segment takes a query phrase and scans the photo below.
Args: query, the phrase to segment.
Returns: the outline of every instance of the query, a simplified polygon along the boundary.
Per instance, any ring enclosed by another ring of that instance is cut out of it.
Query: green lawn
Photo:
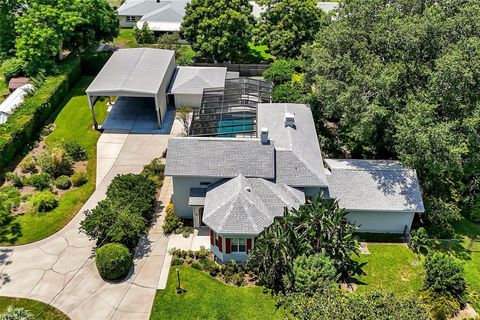
[[[22,307],[30,311],[34,319],[49,320],[68,320],[69,318],[57,309],[51,306],[38,301],[26,299],[12,298],[4,297],[0,297],[0,314],[4,312],[9,306],[18,307]]]
[[[245,288],[234,287],[225,284],[213,278],[208,274],[202,271],[197,270],[189,266],[180,266],[181,287],[187,291],[180,295],[175,292],[177,284],[176,267],[171,267],[166,290],[158,290],[155,299],[152,310],[151,319],[270,319],[283,319],[283,311],[275,309],[275,301],[270,294],[263,292],[261,287]]]
[[[85,91],[89,84],[94,79],[91,77],[83,77],[71,91],[61,108],[59,108],[60,112],[54,116],[54,120],[56,128],[46,139],[47,146],[62,142],[62,140],[77,139],[85,148],[89,157],[87,168],[89,179],[88,183],[81,187],[70,191],[64,194],[61,198],[58,207],[50,212],[42,214],[30,212],[24,214],[16,217],[12,223],[18,225],[19,233],[7,243],[2,243],[2,245],[17,245],[29,243],[40,240],[56,232],[66,225],[79,210],[88,199],[95,189],[96,161],[96,142],[101,134],[93,129],[93,123]],[[99,101],[95,109],[97,119],[101,122],[106,116],[106,103]]]
[[[423,267],[417,256],[404,245],[400,244],[367,244],[371,254],[367,255],[360,254],[359,262],[368,262],[364,269],[366,275],[358,278],[359,282],[356,292],[367,292],[377,290],[382,290],[391,291],[401,296],[406,296],[411,294],[415,294],[422,288],[423,271]]]
[[[124,28],[120,29],[119,35],[118,37],[114,39],[113,44],[117,46],[122,47],[133,48],[138,47],[138,45],[135,39],[134,34],[134,30],[132,29],[122,29]]]

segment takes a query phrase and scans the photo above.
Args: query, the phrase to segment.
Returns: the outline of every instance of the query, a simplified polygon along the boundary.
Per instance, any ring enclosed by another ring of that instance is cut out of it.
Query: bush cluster
[[[66,190],[70,188],[72,184],[69,177],[64,175],[59,177],[56,180],[55,178],[54,184],[58,189],[62,190]]]
[[[52,179],[51,174],[43,172],[39,172],[41,173],[31,175],[28,179],[26,179],[27,184],[34,187],[35,189],[40,190],[45,190],[50,189],[51,183],[52,183]]]
[[[59,146],[53,146],[55,147],[48,148],[38,157],[37,162],[40,167],[41,167],[42,171],[47,173],[56,178],[62,175],[71,175],[73,172],[73,160],[70,156],[65,149]]]
[[[33,157],[29,155],[28,155],[20,162],[19,166],[23,174],[24,173],[35,173],[36,171],[36,163]]]
[[[162,163],[160,158],[156,158],[151,161],[151,163],[143,167],[142,175],[146,176],[159,187],[162,187],[164,178],[164,175],[165,165]]]
[[[177,231],[175,230],[180,230],[183,226],[183,224],[179,218],[176,215],[174,211],[173,203],[169,203],[166,208],[165,218],[164,223],[162,227],[164,233],[173,233]]]
[[[3,77],[4,77],[6,81],[8,81],[12,78],[23,75],[24,74],[23,70],[24,66],[24,64],[22,60],[17,58],[12,58],[5,60],[2,64]]]
[[[87,183],[88,181],[88,174],[85,172],[75,172],[71,177],[71,182],[74,187],[80,187]]]
[[[63,143],[63,148],[68,156],[75,161],[83,161],[88,160],[88,156],[86,151],[84,147],[76,140],[71,140]]]
[[[58,200],[56,198],[54,194],[49,191],[43,191],[33,195],[32,198],[33,208],[38,212],[48,212],[56,208],[58,204]]]
[[[133,264],[133,257],[128,248],[123,245],[119,243],[109,243],[101,247],[96,250],[96,265],[98,270],[100,274],[104,279],[113,281],[124,278],[128,273]]]

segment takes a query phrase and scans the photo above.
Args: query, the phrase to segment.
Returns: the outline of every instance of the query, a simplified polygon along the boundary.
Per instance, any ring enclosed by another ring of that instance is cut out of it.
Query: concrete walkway
[[[167,177],[159,199],[156,219],[147,237],[142,239],[136,252],[133,272],[122,283],[110,283],[103,280],[98,274],[93,257],[95,244],[83,234],[79,233],[79,224],[84,218],[84,211],[95,207],[98,202],[104,199],[106,190],[112,179],[118,174],[131,173],[139,173],[146,164],[156,157],[160,157],[166,148],[169,135],[141,134],[122,134],[104,133],[98,141],[98,170],[97,189],[80,211],[62,230],[48,238],[35,243],[23,246],[0,248],[0,296],[24,297],[39,300],[57,307],[72,319],[148,319],[165,258],[167,247],[167,239],[161,231],[165,203],[171,199],[171,182]],[[178,133],[179,127],[176,123],[172,134]]]

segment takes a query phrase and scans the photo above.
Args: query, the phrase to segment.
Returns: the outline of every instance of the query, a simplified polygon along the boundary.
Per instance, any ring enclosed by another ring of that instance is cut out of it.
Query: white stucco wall
[[[187,219],[193,219],[193,212],[192,208],[188,205],[188,201],[190,192],[190,188],[205,188],[207,185],[201,185],[201,182],[207,182],[212,183],[217,182],[220,178],[200,177],[173,177],[173,198],[172,196],[175,212],[179,217]]]
[[[349,220],[357,225],[360,225],[358,232],[383,233],[396,233],[403,234],[406,226],[409,233],[415,212],[351,212],[346,216]]]
[[[215,245],[211,245],[211,250],[217,258],[226,263],[228,263],[232,260],[235,260],[237,262],[243,263],[247,261],[249,256],[245,251],[244,253],[238,252],[232,252],[228,254],[226,252],[226,238],[239,238],[252,239],[252,250],[255,244],[255,239],[256,235],[235,235],[231,234],[227,235],[223,234],[219,236],[223,237],[222,238],[222,251],[221,253]]]
[[[173,57],[168,66],[166,72],[161,85],[157,94],[157,101],[161,116],[162,121],[162,123],[165,118],[165,117],[167,110],[167,90],[174,73],[176,68],[176,64],[175,57]]]
[[[174,94],[175,103],[175,107],[177,108],[183,106],[188,106],[194,108],[199,108],[201,104],[202,96],[202,94]]]

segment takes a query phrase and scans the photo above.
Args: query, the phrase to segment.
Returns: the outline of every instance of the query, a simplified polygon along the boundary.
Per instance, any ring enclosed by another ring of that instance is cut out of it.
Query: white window
[[[136,21],[136,17],[134,16],[126,16],[126,22],[134,22]]]
[[[246,239],[242,238],[232,238],[231,241],[231,252],[246,252]]]

